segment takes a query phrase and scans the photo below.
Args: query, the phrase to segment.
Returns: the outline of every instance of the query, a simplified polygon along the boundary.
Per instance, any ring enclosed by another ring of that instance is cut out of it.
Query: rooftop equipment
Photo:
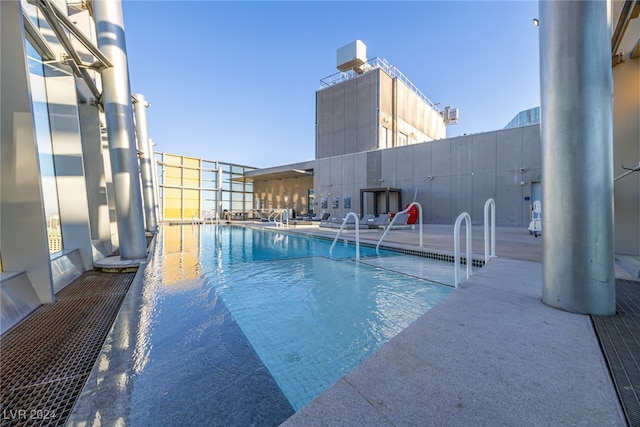
[[[446,106],[442,112],[441,110],[441,114],[443,117],[445,125],[449,125],[458,123],[459,119],[459,109],[457,108],[453,108],[450,106]]]
[[[356,40],[342,47],[337,50],[337,67],[342,73],[353,69],[356,73],[360,74],[364,72],[363,65],[367,64],[366,53],[366,46],[361,40]]]

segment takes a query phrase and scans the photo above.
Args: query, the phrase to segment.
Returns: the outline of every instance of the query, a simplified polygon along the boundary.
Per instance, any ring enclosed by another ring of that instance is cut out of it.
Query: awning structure
[[[313,170],[288,169],[290,170],[285,170],[266,173],[258,174],[251,174],[247,172],[243,178],[244,180],[253,181],[269,181],[281,179],[300,178],[300,177],[313,176]]]
[[[385,187],[362,189],[360,189],[360,215],[362,219],[364,212],[364,193],[370,193],[374,194],[374,210],[373,214],[377,217],[380,213],[378,207],[378,194],[385,194],[385,212],[390,212],[390,193],[396,193],[398,197],[398,205],[401,210],[402,204],[402,196],[401,189],[396,188]]]

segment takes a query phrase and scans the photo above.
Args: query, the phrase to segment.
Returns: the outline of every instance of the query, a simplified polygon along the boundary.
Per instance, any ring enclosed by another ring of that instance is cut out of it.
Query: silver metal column
[[[142,188],[146,226],[146,232],[156,232],[158,223],[156,215],[156,209],[155,192],[152,166],[153,156],[149,149],[150,145],[148,134],[148,128],[146,110],[149,105],[145,98],[141,93],[132,95],[134,105],[135,119],[135,126],[138,144],[138,147],[141,153],[140,160],[140,170],[142,182]]]
[[[112,169],[120,249],[120,258],[129,260],[146,258],[146,243],[136,147],[133,126],[133,118],[130,95],[130,88],[121,0],[93,0],[93,7],[99,48],[114,66],[101,71],[103,91],[103,104],[106,117],[111,167]]]
[[[541,133],[543,168],[543,303],[570,312],[601,315],[615,315],[614,231],[613,216],[613,164],[611,33],[608,18],[609,1],[539,1],[540,37],[541,120]]]

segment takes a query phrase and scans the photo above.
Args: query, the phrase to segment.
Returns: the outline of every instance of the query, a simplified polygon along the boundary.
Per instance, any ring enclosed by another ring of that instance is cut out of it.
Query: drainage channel
[[[0,426],[64,426],[67,419],[91,371],[126,294],[136,273],[111,274],[89,270],[57,294],[55,303],[43,305],[0,338],[0,399],[1,405]]]
[[[592,321],[611,374],[621,405],[628,423],[631,427],[640,427],[640,282],[628,280],[616,279],[616,316],[591,316]]]

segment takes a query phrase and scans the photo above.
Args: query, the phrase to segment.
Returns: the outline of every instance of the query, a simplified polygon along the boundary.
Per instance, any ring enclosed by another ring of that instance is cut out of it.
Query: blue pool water
[[[203,241],[219,241],[222,250],[212,257],[208,256],[201,259],[202,271],[208,284],[214,287],[259,356],[296,411],[302,407],[451,292],[451,288],[353,261],[356,247],[338,244],[328,258],[330,241],[274,232],[270,229],[254,230],[242,227],[222,228],[222,236],[218,236],[219,230],[213,227],[203,230]],[[377,256],[374,248],[361,247],[361,258]],[[396,252],[382,251],[379,256],[399,256]]]
[[[135,328],[128,332],[126,351],[114,343],[109,360],[131,360],[132,366],[105,376],[115,384],[105,396],[118,395],[128,413],[124,420],[130,425],[277,425],[329,387],[356,365],[454,290],[398,271],[413,257],[389,251],[381,251],[378,257],[374,248],[361,246],[361,262],[355,262],[355,246],[339,243],[329,258],[331,241],[278,232],[272,229],[263,230],[232,226],[198,226],[164,226],[156,246],[156,253],[145,271]],[[415,258],[415,265],[423,267],[432,260]],[[442,262],[432,261],[437,275]],[[132,320],[124,325],[125,331],[135,324]],[[451,270],[439,274],[454,275]]]

